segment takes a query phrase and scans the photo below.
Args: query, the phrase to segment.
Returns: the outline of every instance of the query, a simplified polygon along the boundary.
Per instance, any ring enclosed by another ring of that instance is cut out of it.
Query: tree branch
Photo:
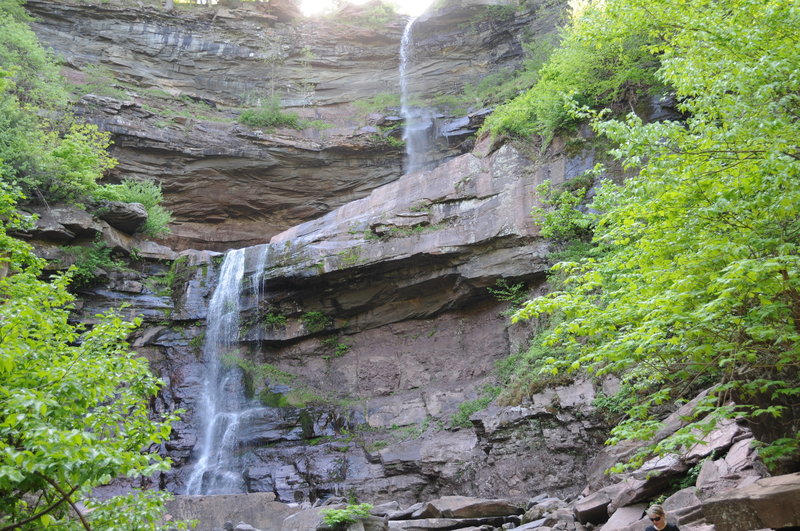
[[[62,496],[60,499],[48,507],[33,515],[25,519],[10,525],[0,528],[0,531],[7,531],[15,529],[34,521],[54,510],[68,499],[78,488],[76,485],[69,493],[63,493],[58,489]],[[50,483],[50,481],[46,478],[44,479]]]
[[[69,494],[63,491],[63,490],[59,485],[49,478],[41,474],[37,473],[37,474],[54,488],[69,504],[80,520],[83,526],[87,531],[91,531],[91,527],[81,512],[69,496],[78,488],[76,487],[71,490]]]

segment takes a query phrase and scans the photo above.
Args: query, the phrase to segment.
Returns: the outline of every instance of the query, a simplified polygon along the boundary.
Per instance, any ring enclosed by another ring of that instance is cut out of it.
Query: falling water
[[[411,173],[424,168],[430,142],[431,115],[427,109],[412,106],[410,102],[409,78],[410,56],[412,41],[412,27],[417,17],[412,17],[406,25],[402,36],[400,50],[400,64],[399,71],[401,94],[401,113],[405,122],[403,137],[406,148],[406,162],[405,173]]]
[[[254,269],[254,273],[251,279],[252,293],[254,300],[254,306],[257,310],[261,305],[261,297],[264,291],[264,275],[269,256],[270,247],[267,243],[261,246]]]
[[[245,400],[239,369],[223,367],[221,357],[229,351],[238,337],[240,306],[240,291],[244,270],[244,248],[227,252],[221,268],[219,281],[210,303],[208,313],[206,338],[203,350],[205,369],[204,389],[197,417],[200,421],[199,457],[187,482],[186,494],[216,494],[242,492],[242,475],[235,471],[234,453],[239,426],[245,411]]]

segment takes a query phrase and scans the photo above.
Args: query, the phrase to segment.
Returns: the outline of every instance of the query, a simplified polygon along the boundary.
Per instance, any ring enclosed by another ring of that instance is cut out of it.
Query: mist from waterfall
[[[425,168],[427,157],[431,142],[430,138],[432,123],[432,116],[429,109],[415,106],[411,104],[411,91],[409,87],[410,75],[412,39],[412,28],[417,17],[412,17],[406,25],[401,39],[399,72],[401,95],[401,114],[404,119],[403,139],[405,143],[405,164],[404,173],[411,173]]]

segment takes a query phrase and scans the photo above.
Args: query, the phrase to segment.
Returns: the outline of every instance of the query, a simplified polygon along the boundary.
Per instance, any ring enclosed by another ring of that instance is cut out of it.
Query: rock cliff
[[[177,218],[167,247],[130,236],[131,230],[71,209],[45,208],[29,236],[42,254],[65,260],[56,244],[103,237],[108,245],[131,258],[131,269],[101,274],[102,283],[83,290],[80,318],[89,323],[98,312],[124,304],[125,317],[141,317],[144,324],[131,339],[134,350],[147,357],[166,384],[153,407],[155,412],[185,410],[168,443],[158,450],[174,461],[174,469],[143,485],[184,493],[202,447],[203,399],[211,299],[218,288],[223,250],[243,247],[234,330],[220,355],[238,377],[225,382],[224,392],[244,395],[251,410],[234,432],[229,471],[236,476],[236,491],[254,493],[258,507],[280,500],[266,516],[265,529],[318,529],[319,507],[304,514],[284,504],[348,496],[393,506],[373,513],[381,522],[375,529],[433,529],[523,524],[525,529],[642,529],[644,504],[693,469],[697,477],[693,489],[680,489],[664,503],[684,528],[705,530],[741,519],[719,493],[771,487],[753,455],[749,430],[729,422],[684,455],[653,460],[631,474],[608,477],[602,472],[634,448],[600,451],[608,428],[592,404],[599,392],[613,393],[615,382],[569,381],[523,398],[516,407],[490,404],[497,363],[527,346],[531,327],[510,324],[503,312],[509,308],[489,293],[498,280],[524,285],[530,295],[542,292],[555,243],[541,237],[529,214],[538,205],[537,184],[566,182],[594,166],[595,153],[586,137],[554,142],[545,156],[493,139],[466,140],[482,112],[437,129],[456,144],[440,143],[433,151],[434,168],[403,175],[401,150],[393,142],[401,122],[389,104],[371,115],[357,104],[397,90],[397,49],[405,20],[396,17],[377,29],[352,24],[368,11],[350,7],[331,20],[301,20],[291,4],[272,3],[172,12],[107,4],[29,0],[39,35],[64,57],[66,74],[81,88],[77,110],[115,136],[114,154],[122,161],[113,178],[160,179]],[[464,84],[520,62],[522,40],[552,31],[563,2],[529,1],[511,17],[478,0],[450,3],[419,18],[415,29],[414,92],[421,99],[459,91]],[[300,129],[256,130],[234,122],[241,110],[275,93],[305,120],[326,121]],[[452,495],[510,499],[501,513],[455,514]],[[180,498],[172,511],[191,517],[197,503],[209,504],[214,527],[232,502],[219,498]],[[769,512],[752,516],[750,526],[773,525]],[[682,424],[680,409],[666,423],[671,430]],[[782,479],[795,497],[797,477]],[[794,514],[781,518],[775,526],[797,521]],[[256,523],[263,510],[246,514]]]
[[[67,77],[77,86],[79,112],[114,135],[113,155],[121,162],[110,178],[151,178],[162,182],[168,206],[176,213],[172,236],[163,242],[175,248],[225,249],[266,242],[273,234],[326,213],[402,175],[402,147],[390,137],[399,135],[397,112],[399,103],[398,50],[406,18],[398,16],[374,20],[372,7],[348,8],[329,18],[304,19],[290,2],[244,3],[237,8],[190,6],[177,12],[118,3],[30,0],[27,7],[37,18],[33,29],[63,60]],[[435,95],[460,93],[465,84],[518,65],[523,57],[521,42],[552,32],[567,2],[540,0],[529,2],[512,17],[497,18],[482,2],[451,3],[420,18],[415,26],[410,88],[415,99],[430,102]],[[303,121],[300,129],[255,130],[235,123],[240,111],[266,102],[276,96],[285,110],[296,112]],[[454,125],[434,155],[442,161],[466,150]]]
[[[533,161],[513,147],[485,139],[474,150],[471,143],[437,151],[438,167],[400,177],[402,153],[385,138],[400,124],[390,115],[355,116],[359,101],[396,90],[399,36],[405,21],[399,18],[378,30],[358,29],[339,20],[296,20],[290,10],[267,12],[258,3],[240,10],[202,9],[177,15],[152,9],[31,1],[39,35],[64,56],[67,74],[83,89],[78,110],[115,136],[114,154],[122,161],[114,177],[159,178],[177,218],[169,245],[222,250],[259,242],[245,250],[239,332],[227,362],[242,367],[244,394],[261,406],[237,434],[236,464],[244,491],[271,491],[282,501],[314,500],[349,491],[374,500],[391,499],[412,503],[424,496],[453,493],[523,497],[537,490],[572,496],[578,493],[589,454],[602,440],[603,424],[587,417],[595,390],[582,382],[530,403],[528,407],[458,424],[451,420],[463,405],[479,402],[493,380],[495,363],[524,347],[528,329],[510,325],[488,289],[499,279],[525,284],[533,292],[542,289],[551,244],[540,237],[530,215],[540,181],[567,181],[592,165],[592,151],[568,155],[557,143],[546,161]],[[151,259],[170,257],[157,249],[143,257],[133,271],[111,275],[106,285],[85,291],[84,318],[127,301],[130,316],[141,315],[146,323],[132,342],[167,382],[155,410],[185,409],[184,419],[163,451],[175,461],[174,471],[159,478],[158,486],[182,493],[197,456],[204,370],[202,352],[210,303],[222,257],[210,251],[185,251],[171,266]],[[522,37],[552,31],[563,4],[534,1],[512,18],[493,19],[480,2],[450,5],[421,17],[415,30],[414,93],[420,97],[459,91],[464,84],[520,62]],[[328,121],[330,128],[252,130],[231,120],[248,102],[248,90],[266,94],[274,90],[304,118]],[[106,80],[118,90],[108,93],[93,85]],[[469,119],[450,128],[472,131]],[[186,112],[169,114],[170,102]],[[387,129],[364,127],[368,120]]]
[[[237,433],[236,468],[242,476],[241,490],[274,492],[280,501],[315,500],[350,491],[368,500],[398,500],[407,503],[442,494],[503,495],[522,498],[537,491],[573,497],[581,490],[590,457],[603,441],[604,424],[591,416],[595,387],[581,381],[530,399],[523,408],[504,408],[455,423],[453,419],[465,405],[477,403],[494,381],[495,363],[525,346],[529,329],[522,325],[509,325],[501,304],[487,291],[499,279],[525,284],[532,293],[541,290],[552,244],[540,236],[528,213],[537,204],[536,185],[547,177],[558,182],[574,177],[593,163],[590,150],[572,156],[556,149],[548,161],[533,162],[510,145],[492,145],[487,139],[476,148],[431,170],[409,174],[323,216],[275,235],[269,244],[244,249],[238,332],[226,362],[242,367],[244,392],[259,410]],[[162,263],[143,261],[137,270],[112,277],[112,283],[85,291],[84,318],[127,301],[131,317],[141,315],[146,323],[133,340],[134,349],[147,356],[167,384],[155,409],[187,411],[163,451],[176,462],[173,471],[159,479],[159,486],[182,493],[197,455],[205,363],[201,357],[210,301],[219,272],[220,253],[187,251],[168,268]]]

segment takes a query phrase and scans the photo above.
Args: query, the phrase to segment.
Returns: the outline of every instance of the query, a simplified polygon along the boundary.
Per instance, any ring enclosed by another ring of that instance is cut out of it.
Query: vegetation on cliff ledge
[[[486,123],[493,131],[523,137],[533,133],[547,137],[573,120],[589,119],[596,132],[611,139],[618,147],[611,153],[638,174],[621,187],[605,181],[593,201],[593,249],[590,256],[559,263],[553,268],[563,281],[562,288],[523,304],[515,319],[548,318],[551,326],[536,341],[552,353],[536,366],[544,375],[584,371],[597,376],[618,375],[623,389],[614,400],[625,418],[613,429],[611,441],[651,438],[659,427],[658,414],[666,404],[692,399],[700,389],[711,389],[695,406],[691,424],[676,434],[641,453],[633,461],[640,462],[651,452],[664,453],[689,446],[723,419],[746,419],[764,445],[759,454],[774,469],[796,469],[800,442],[800,59],[797,53],[800,33],[800,6],[793,0],[715,0],[681,1],[607,0],[587,2],[565,34],[562,47],[545,67],[538,84],[502,108]],[[674,96],[684,120],[645,123],[633,113],[621,118],[621,106],[630,87],[658,87]],[[610,105],[616,113],[595,110]]]

